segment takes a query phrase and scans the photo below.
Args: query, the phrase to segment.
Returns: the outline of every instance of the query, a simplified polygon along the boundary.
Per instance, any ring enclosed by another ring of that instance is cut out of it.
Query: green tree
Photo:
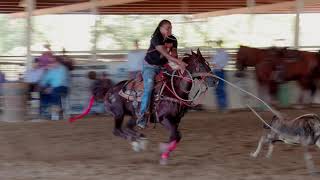
[[[0,15],[0,54],[4,55],[14,48],[17,47],[22,46],[25,44],[24,35],[24,24],[22,20],[11,20],[5,15]]]

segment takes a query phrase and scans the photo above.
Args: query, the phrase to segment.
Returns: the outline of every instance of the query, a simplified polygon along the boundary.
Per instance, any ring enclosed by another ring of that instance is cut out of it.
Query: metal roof
[[[100,14],[167,14],[191,14],[207,12],[226,10],[247,7],[247,0],[146,0],[144,1],[136,2],[119,5],[101,7],[97,8]],[[50,8],[80,3],[91,2],[87,0],[36,0],[36,10],[41,9]],[[24,11],[23,4],[20,0],[10,0],[8,3],[8,0],[0,0],[0,13],[6,13],[6,14]],[[290,13],[295,12],[295,8],[294,9],[292,6],[284,8],[276,9],[265,12],[257,12],[260,13]],[[274,3],[288,2],[288,0],[255,0],[255,5],[266,5]],[[307,5],[304,9],[304,12],[319,12],[320,8],[320,2],[311,5]],[[67,12],[70,13],[90,13],[90,9],[86,9],[88,10],[84,10],[73,12]],[[115,0],[109,0],[112,1],[117,1]]]

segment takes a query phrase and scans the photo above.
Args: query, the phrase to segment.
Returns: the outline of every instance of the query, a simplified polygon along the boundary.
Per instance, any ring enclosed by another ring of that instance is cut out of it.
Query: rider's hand
[[[50,94],[52,92],[52,88],[46,88],[44,91],[45,94]]]

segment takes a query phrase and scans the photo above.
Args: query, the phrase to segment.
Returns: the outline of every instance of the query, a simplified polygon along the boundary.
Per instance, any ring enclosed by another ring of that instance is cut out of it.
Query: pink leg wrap
[[[168,159],[170,154],[170,152],[174,151],[176,149],[177,145],[177,141],[175,140],[169,143],[167,151],[162,153],[161,158],[164,159]]]

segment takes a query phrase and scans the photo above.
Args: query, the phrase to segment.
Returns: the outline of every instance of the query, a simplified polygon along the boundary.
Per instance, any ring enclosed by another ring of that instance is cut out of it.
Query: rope
[[[294,121],[303,117],[310,116],[316,116],[318,118],[320,117],[318,115],[313,113],[308,113],[310,114],[305,114],[298,117],[291,121]]]
[[[282,115],[277,111],[275,110],[271,107],[265,102],[253,94],[237,86],[230,82],[226,81],[226,80],[215,75],[210,73],[196,73],[192,75],[195,76],[209,76],[214,77],[218,79],[223,81],[234,88],[235,88],[255,98],[265,105],[268,109],[280,119],[283,119]]]
[[[174,87],[174,77],[176,77],[189,80],[192,84],[192,85],[189,91],[185,93],[190,93],[195,87],[195,80],[191,79],[194,77],[188,70],[184,70],[188,73],[189,77],[185,77],[180,75],[176,75],[177,70],[174,70],[172,74],[165,72],[167,75],[171,76],[171,89],[167,86],[166,86],[172,94],[184,104],[188,106],[193,107],[197,105],[190,105],[185,103],[191,102],[191,103],[198,99],[205,91],[206,93],[207,88],[204,89],[206,90],[201,90],[204,88],[200,87],[200,89],[198,91],[196,96],[195,96],[191,99],[184,99],[179,96],[176,92],[175,88]]]
[[[252,107],[247,104],[248,107],[260,120],[273,131],[279,134],[282,134],[280,132],[271,126],[257,113]]]
[[[173,92],[176,97],[177,98],[182,101],[187,102],[191,102],[194,100],[185,99],[181,98],[176,92],[174,86],[174,78],[177,70],[174,70],[171,77],[171,87]],[[192,77],[191,73],[187,70],[184,70],[188,73],[189,77],[191,77],[192,79]],[[191,90],[193,87],[193,79],[192,80],[192,85]]]

